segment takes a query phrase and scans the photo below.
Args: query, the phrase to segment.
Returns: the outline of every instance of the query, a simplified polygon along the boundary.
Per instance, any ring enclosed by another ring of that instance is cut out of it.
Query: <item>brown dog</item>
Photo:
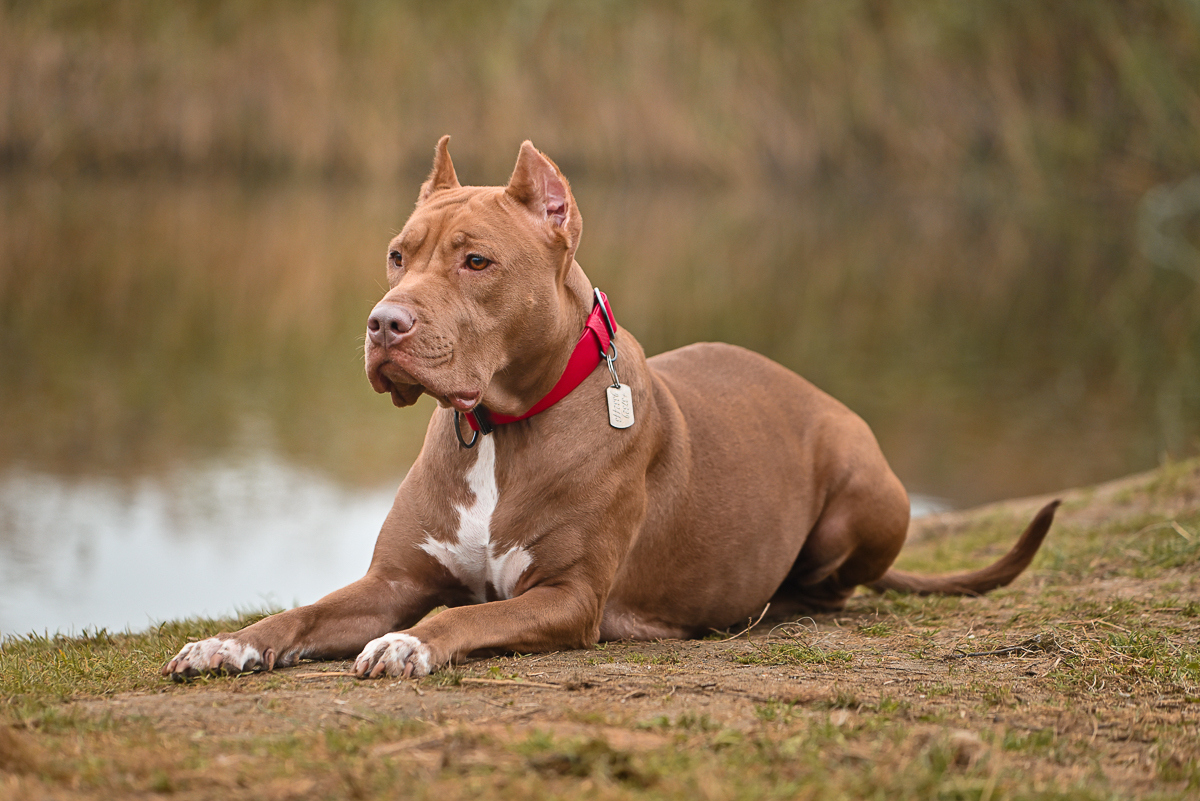
[[[859,585],[927,593],[977,594],[1007,584],[1028,565],[1052,521],[1057,501],[1041,511],[1008,555],[987,569],[950,577],[922,577],[888,570],[905,540],[910,504],[866,424],[840,403],[763,356],[724,344],[697,344],[647,360],[633,335],[613,325],[611,311],[574,259],[583,224],[567,181],[551,161],[525,141],[507,187],[460,187],[443,137],[411,218],[388,247],[388,291],[369,317],[365,357],[370,384],[404,407],[426,392],[438,401],[422,452],[400,487],[364,578],[309,605],[274,615],[242,630],[187,645],[162,671],[174,677],[294,664],[300,658],[356,658],[358,676],[422,675],[475,652],[580,649],[601,640],[691,637],[744,621],[771,603],[774,613],[839,609]],[[428,612],[441,604],[452,608],[423,621]]]

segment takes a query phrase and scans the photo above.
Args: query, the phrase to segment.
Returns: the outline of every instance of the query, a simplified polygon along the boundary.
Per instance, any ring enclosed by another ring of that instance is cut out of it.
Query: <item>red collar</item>
[[[502,425],[529,418],[549,408],[564,398],[589,376],[607,353],[616,331],[616,325],[608,299],[598,288],[593,291],[596,298],[593,309],[587,319],[582,333],[563,373],[552,389],[527,412],[519,416],[510,416],[489,411],[478,405],[475,410],[464,415],[473,431],[488,434],[495,425]]]

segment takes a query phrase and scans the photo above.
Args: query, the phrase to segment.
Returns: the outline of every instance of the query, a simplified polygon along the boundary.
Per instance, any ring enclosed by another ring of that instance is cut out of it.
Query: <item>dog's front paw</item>
[[[228,637],[218,636],[186,644],[181,650],[162,670],[162,675],[178,680],[209,673],[241,673],[265,666],[263,655],[258,649]],[[266,664],[268,670],[273,667],[273,652],[268,650]]]
[[[395,632],[387,634],[368,643],[356,660],[354,666],[354,673],[361,678],[376,678],[386,672],[388,676],[421,677],[429,674],[433,666],[429,647],[411,635]]]

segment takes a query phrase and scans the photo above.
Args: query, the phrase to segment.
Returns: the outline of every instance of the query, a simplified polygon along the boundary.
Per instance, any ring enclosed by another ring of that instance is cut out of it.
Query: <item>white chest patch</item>
[[[487,588],[489,583],[501,600],[511,598],[518,580],[532,562],[532,557],[523,547],[513,547],[499,555],[490,539],[490,522],[498,501],[498,489],[496,479],[494,437],[481,435],[475,463],[466,475],[467,485],[475,497],[472,505],[455,507],[459,517],[458,530],[451,542],[443,542],[428,535],[420,547],[447,568],[454,576],[465,584],[479,602],[487,601]]]

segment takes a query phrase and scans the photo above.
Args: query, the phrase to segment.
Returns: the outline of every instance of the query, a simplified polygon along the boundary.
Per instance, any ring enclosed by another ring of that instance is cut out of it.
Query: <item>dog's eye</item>
[[[402,254],[399,252],[394,250],[389,252],[389,261],[391,265],[397,268],[402,267]]]
[[[477,271],[481,271],[491,264],[489,260],[477,254],[469,254],[466,259],[466,265],[471,269]]]

